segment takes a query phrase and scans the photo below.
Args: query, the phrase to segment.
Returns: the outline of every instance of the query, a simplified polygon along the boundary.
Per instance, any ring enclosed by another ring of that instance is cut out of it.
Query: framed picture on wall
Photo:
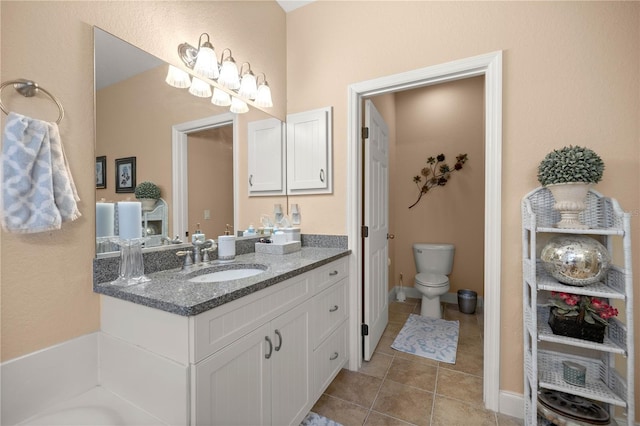
[[[115,160],[116,182],[116,193],[133,193],[136,185],[136,157],[128,157]]]
[[[96,184],[96,189],[106,189],[106,156],[100,156],[96,158],[95,172]]]

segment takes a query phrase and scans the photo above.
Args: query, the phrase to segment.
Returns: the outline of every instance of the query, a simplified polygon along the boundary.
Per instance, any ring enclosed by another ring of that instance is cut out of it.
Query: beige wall
[[[195,43],[201,31],[209,31],[215,46],[230,46],[237,60],[250,59],[253,67],[265,71],[274,94],[276,116],[333,105],[334,195],[295,198],[301,204],[305,232],[340,234],[346,233],[347,86],[356,82],[498,50],[504,50],[502,236],[502,253],[489,253],[502,258],[502,390],[522,393],[520,198],[538,185],[534,173],[540,159],[550,150],[568,144],[584,144],[598,151],[608,166],[598,190],[619,200],[625,209],[633,212],[634,252],[639,253],[640,183],[640,86],[638,80],[640,68],[640,4],[636,2],[317,2],[286,15],[273,2],[15,2],[1,1],[1,80],[30,77],[60,97],[68,113],[60,128],[72,171],[80,189],[82,218],[57,232],[28,236],[1,234],[2,270],[2,360],[7,360],[98,329],[99,325],[98,298],[91,290],[91,263],[94,253],[94,190],[92,25],[97,25],[176,65],[175,46],[184,40]],[[10,100],[21,113],[37,115],[47,110],[46,102]],[[273,204],[273,200],[262,199],[246,218]],[[633,269],[640,271],[637,255]]]
[[[189,186],[189,212],[188,229],[191,236],[200,222],[200,231],[202,231],[207,239],[217,239],[219,235],[224,235],[227,223],[233,226],[234,212],[233,175],[233,139],[232,126],[227,125],[188,135],[188,148],[189,168],[188,172]],[[205,220],[204,213],[205,209],[210,211],[210,218]]]
[[[396,274],[393,281],[398,282],[399,272],[403,273],[405,286],[413,286],[413,278],[416,273],[411,245],[416,242],[451,243],[455,245],[454,267],[450,279],[452,294],[463,288],[473,290],[483,296],[484,196],[484,78],[481,76],[403,92],[396,94],[396,140],[395,183],[390,189],[395,195],[395,203],[391,205],[395,213],[395,255]],[[429,156],[435,157],[441,153],[445,154],[445,162],[452,168],[456,162],[455,157],[464,152],[470,157],[462,170],[453,172],[450,181],[443,187],[432,188],[412,209],[407,208],[417,200],[419,191],[412,179],[427,165],[426,161]]]
[[[599,191],[618,199],[626,210],[633,212],[632,225],[634,231],[633,252],[640,253],[640,195],[637,190],[640,183],[640,83],[640,2],[348,2],[318,1],[287,14],[287,88],[289,113],[330,105],[334,108],[333,135],[335,190],[333,195],[299,200],[306,213],[307,228],[317,232],[345,232],[347,223],[345,218],[347,159],[347,87],[353,83],[499,50],[503,50],[502,253],[487,253],[488,256],[500,256],[502,263],[501,292],[501,389],[518,393],[523,391],[520,199],[537,186],[536,169],[539,162],[550,150],[570,144],[586,145],[597,151],[606,163],[605,179],[596,187]],[[634,270],[640,270],[640,258],[635,255]],[[640,366],[636,360],[636,381],[639,382]],[[452,185],[461,183],[463,171]],[[640,393],[635,392],[638,406]]]
[[[82,218],[64,226],[60,231],[31,235],[1,234],[0,248],[2,255],[1,286],[1,312],[2,360],[8,360],[99,329],[99,298],[92,290],[92,265],[95,229],[93,31],[93,24],[175,65],[180,65],[175,52],[178,44],[187,41],[195,45],[201,32],[208,32],[216,48],[230,47],[237,62],[250,61],[253,69],[265,72],[273,93],[274,103],[273,113],[283,119],[286,113],[285,83],[286,79],[285,14],[276,2],[41,2],[1,1],[0,5],[1,23],[1,57],[0,80],[31,78],[57,96],[65,107],[66,115],[59,128],[72,172],[79,190]],[[21,113],[50,120],[58,116],[46,100],[20,99],[4,89],[2,101]]]

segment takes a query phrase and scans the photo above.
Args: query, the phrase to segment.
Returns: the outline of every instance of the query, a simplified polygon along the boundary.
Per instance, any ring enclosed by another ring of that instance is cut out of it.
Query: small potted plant
[[[153,210],[157,201],[160,197],[161,193],[160,188],[152,182],[146,181],[137,185],[134,191],[135,197],[141,201],[143,211],[149,211]]]
[[[579,146],[571,146],[549,152],[539,165],[537,176],[540,183],[552,192],[555,202],[554,209],[559,210],[562,220],[555,225],[559,228],[588,228],[580,222],[578,216],[581,211],[585,209],[585,198],[591,186],[601,180],[605,166],[601,158],[591,149]]]
[[[618,310],[600,299],[590,296],[579,295],[568,293],[551,291],[551,306],[549,320],[549,324],[554,334],[602,343],[604,338],[605,330],[609,324],[608,319],[618,315]]]

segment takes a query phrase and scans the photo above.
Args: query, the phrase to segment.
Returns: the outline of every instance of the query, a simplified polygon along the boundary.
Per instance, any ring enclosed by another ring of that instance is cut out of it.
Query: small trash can
[[[464,289],[457,292],[458,300],[459,311],[466,314],[471,314],[475,313],[477,301],[477,292],[470,290]]]

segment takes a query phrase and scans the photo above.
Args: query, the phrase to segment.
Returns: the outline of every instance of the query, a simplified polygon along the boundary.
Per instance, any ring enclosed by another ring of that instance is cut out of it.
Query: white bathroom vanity
[[[347,361],[348,277],[347,250],[340,256],[333,256],[330,261],[308,266],[305,272],[291,272],[281,281],[194,315],[178,314],[109,295],[102,295],[100,357],[102,385],[165,422],[174,425],[228,425],[233,424],[272,425],[299,424]],[[172,296],[174,301],[179,300],[181,287]]]

